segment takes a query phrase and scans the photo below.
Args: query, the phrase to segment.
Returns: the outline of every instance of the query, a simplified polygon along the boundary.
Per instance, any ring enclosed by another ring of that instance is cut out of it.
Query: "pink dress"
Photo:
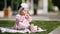
[[[28,23],[31,22],[32,18],[31,17],[27,18],[24,16],[22,16],[18,14],[16,16],[16,22],[13,28],[15,29],[20,28],[18,29],[23,28],[28,28],[30,24]]]
[[[32,19],[29,15],[29,18],[25,17],[26,16],[22,16],[18,14],[16,16],[16,22],[14,26],[13,25],[13,29],[17,30],[17,28],[21,29],[19,28],[25,28],[25,30],[29,30],[28,27],[30,26],[29,21],[30,23]],[[42,31],[46,31],[40,28],[41,29],[37,30],[37,26],[32,27],[34,28],[34,32],[40,31],[38,32]]]

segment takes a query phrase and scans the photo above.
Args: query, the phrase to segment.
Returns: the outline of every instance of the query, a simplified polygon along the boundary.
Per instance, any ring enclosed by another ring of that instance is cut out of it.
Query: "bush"
[[[52,11],[53,9],[53,3],[50,1],[48,1],[48,11]]]

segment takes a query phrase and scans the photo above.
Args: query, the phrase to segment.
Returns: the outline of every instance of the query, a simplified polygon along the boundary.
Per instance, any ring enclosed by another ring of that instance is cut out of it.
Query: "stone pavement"
[[[48,14],[44,14],[36,15],[32,15],[30,16],[34,19],[32,20],[42,20],[53,21],[60,21],[60,15],[56,13],[50,13]],[[10,17],[12,18],[1,18],[0,16],[0,20],[15,20],[15,16]]]
[[[56,21],[60,21],[60,16],[56,15],[50,15],[52,16],[44,15],[39,15],[35,16],[30,16],[34,19],[32,20],[42,20],[53,21],[53,20]],[[15,20],[15,16],[10,17],[12,18],[0,18],[0,20]]]
[[[60,34],[60,26],[54,30],[48,34]]]
[[[48,18],[48,16],[30,16],[34,19],[32,20],[47,20]],[[0,18],[0,20],[15,20],[15,16],[10,17],[12,18]]]

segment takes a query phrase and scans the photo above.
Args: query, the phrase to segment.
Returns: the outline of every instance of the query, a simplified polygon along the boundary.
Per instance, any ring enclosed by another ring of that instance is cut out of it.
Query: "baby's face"
[[[25,9],[21,11],[20,14],[22,15],[26,15],[27,13],[27,9]]]
[[[23,10],[24,14],[28,14],[27,10],[28,11],[29,10],[25,9]]]

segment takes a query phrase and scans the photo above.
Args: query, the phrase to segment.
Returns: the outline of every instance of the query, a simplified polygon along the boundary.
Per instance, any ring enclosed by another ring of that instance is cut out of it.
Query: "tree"
[[[53,5],[52,0],[48,0],[48,11],[52,11],[53,9]]]
[[[14,0],[13,3],[15,8],[17,9],[20,5],[22,2],[22,0]]]
[[[0,10],[3,10],[4,6],[4,0],[0,0]]]

